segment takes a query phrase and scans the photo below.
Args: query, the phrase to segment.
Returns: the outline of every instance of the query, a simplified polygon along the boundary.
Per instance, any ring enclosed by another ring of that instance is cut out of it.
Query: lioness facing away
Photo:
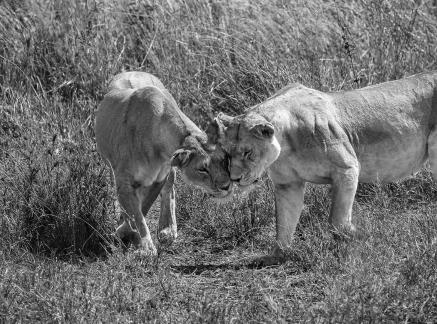
[[[156,249],[152,241],[149,229],[144,218],[157,196],[161,193],[161,206],[158,230],[158,241],[169,244],[177,237],[177,230],[175,214],[175,195],[173,186],[176,172],[172,167],[179,167],[183,178],[188,182],[203,188],[214,197],[223,198],[231,194],[232,189],[224,152],[220,149],[212,150],[207,142],[207,137],[180,109],[172,96],[155,76],[144,72],[126,72],[116,75],[109,86],[108,92],[99,106],[96,117],[95,132],[98,150],[112,168],[117,189],[118,199],[122,208],[121,218],[123,222],[116,230],[118,237],[130,239],[147,254],[156,254]],[[136,231],[132,227],[131,220],[134,220]]]
[[[437,71],[415,75],[404,79],[371,86],[356,90],[326,93],[295,84],[287,86],[262,103],[251,108],[244,114],[232,118],[221,113],[209,129],[209,135],[218,141],[231,156],[230,169],[231,179],[243,187],[252,185],[268,167],[275,189],[277,244],[272,254],[281,256],[281,248],[290,245],[303,207],[305,182],[332,185],[332,201],[330,213],[330,222],[334,227],[354,231],[354,226],[351,221],[352,206],[358,182],[389,182],[413,174],[429,158],[432,174],[437,177]]]

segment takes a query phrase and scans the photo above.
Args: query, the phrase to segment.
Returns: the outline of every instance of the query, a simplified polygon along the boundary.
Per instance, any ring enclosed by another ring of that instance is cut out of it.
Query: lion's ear
[[[176,150],[171,158],[171,166],[182,167],[186,166],[189,162],[191,158],[191,154],[192,152],[191,150],[183,149],[180,149]]]
[[[208,142],[211,144],[217,144],[219,139],[222,135],[222,131],[220,129],[221,126],[219,121],[217,121],[217,118],[214,118],[209,124],[206,130],[206,133],[208,138]]]
[[[223,127],[226,128],[230,126],[233,122],[234,121],[234,117],[229,116],[221,112],[217,115],[216,120],[220,122]]]
[[[219,113],[217,117],[212,120],[209,124],[206,131],[208,138],[208,142],[213,145],[218,143],[219,141],[225,137],[226,131],[227,129],[231,124],[234,118],[226,115],[222,113]]]
[[[269,139],[273,137],[275,131],[273,125],[270,123],[266,122],[266,123],[257,124],[250,129],[250,131],[254,136],[259,138],[262,139]]]

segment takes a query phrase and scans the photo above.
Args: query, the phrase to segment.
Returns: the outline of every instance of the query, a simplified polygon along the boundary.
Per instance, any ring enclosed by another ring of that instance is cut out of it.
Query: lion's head
[[[278,157],[280,153],[280,146],[275,136],[275,130],[272,124],[259,114],[255,112],[233,117],[228,116],[222,113],[218,115],[210,125],[207,132],[211,141],[216,143],[224,149],[229,154],[230,160],[230,179],[243,187],[249,186],[258,181],[264,172]]]
[[[233,189],[232,183],[229,176],[229,160],[225,151],[219,146],[212,145],[206,142],[204,138],[200,137],[188,136],[185,141],[182,148],[178,149],[173,155],[171,159],[171,165],[179,168],[185,181],[201,188],[215,198],[221,199],[229,197],[232,193]]]

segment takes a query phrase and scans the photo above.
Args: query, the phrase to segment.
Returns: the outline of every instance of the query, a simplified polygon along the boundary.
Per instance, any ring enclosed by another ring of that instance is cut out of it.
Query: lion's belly
[[[393,141],[385,141],[363,146],[356,150],[357,157],[360,163],[360,169],[359,182],[391,182],[408,176],[419,170],[427,157],[427,140],[425,135],[421,136],[412,136],[408,139],[397,143]]]

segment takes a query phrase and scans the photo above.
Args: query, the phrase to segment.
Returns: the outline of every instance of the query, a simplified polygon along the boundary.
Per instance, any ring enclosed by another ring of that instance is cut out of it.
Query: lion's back
[[[253,111],[266,117],[281,129],[282,143],[289,148],[284,150],[275,167],[283,170],[278,163],[288,164],[292,155],[303,154],[307,158],[299,168],[306,172],[311,169],[309,165],[314,161],[320,166],[329,147],[334,149],[342,143],[350,143],[360,163],[360,181],[365,182],[382,181],[387,182],[409,175],[420,167],[427,155],[427,138],[430,132],[437,124],[437,72],[430,72],[395,81],[388,82],[356,90],[325,93],[299,85],[284,88],[263,103],[255,107]],[[299,162],[292,160],[296,169]]]
[[[161,90],[154,86],[146,86],[146,87],[135,89],[130,88],[124,89],[114,88],[106,95],[100,104],[96,113],[95,132],[97,147],[100,153],[112,164],[116,164],[119,159],[129,159],[132,154],[140,154],[136,151],[142,151],[148,154],[153,154],[154,150],[151,149],[156,141],[161,140],[160,134],[166,125],[163,125],[163,117],[166,113],[165,108],[172,106],[168,104],[164,104],[168,99]]]
[[[135,89],[147,87],[152,86],[156,87],[161,90],[165,90],[165,88],[161,81],[155,76],[151,74],[146,72],[136,71],[131,71],[127,72],[123,72],[118,74],[114,76],[109,85],[107,91],[109,92],[115,89]]]
[[[114,158],[114,147],[117,145],[116,140],[120,141],[121,137],[125,137],[125,129],[123,129],[123,121],[122,119],[126,112],[129,98],[129,96],[134,90],[124,89],[126,90],[114,90],[108,93],[99,104],[96,114],[96,118],[94,128],[97,148],[103,157],[111,162]]]

